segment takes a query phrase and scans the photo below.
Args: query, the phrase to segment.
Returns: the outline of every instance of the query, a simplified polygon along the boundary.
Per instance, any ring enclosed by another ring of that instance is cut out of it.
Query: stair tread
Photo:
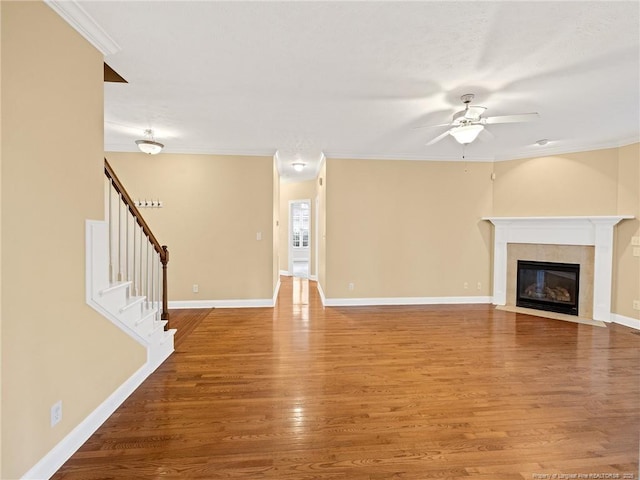
[[[146,297],[142,296],[139,296],[135,297],[130,297],[127,302],[124,306],[120,308],[120,311],[123,312],[145,301]]]
[[[153,308],[149,309],[143,309],[142,313],[141,318],[145,318],[149,316],[154,315],[158,312],[158,309],[156,308]]]
[[[150,319],[154,319],[157,314],[157,309],[153,308],[149,309],[143,309],[142,313],[139,318],[135,323],[136,327],[146,322]]]
[[[112,291],[116,291],[116,290],[124,288],[131,285],[133,283],[130,281],[123,281],[119,282],[116,282],[111,284],[107,287],[99,291],[99,295],[103,295]]]

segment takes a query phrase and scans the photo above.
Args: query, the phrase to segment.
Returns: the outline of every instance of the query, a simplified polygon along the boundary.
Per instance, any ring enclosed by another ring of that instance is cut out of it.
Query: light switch
[[[261,239],[262,241],[262,234],[261,232],[257,232],[256,236],[256,240],[260,241]]]

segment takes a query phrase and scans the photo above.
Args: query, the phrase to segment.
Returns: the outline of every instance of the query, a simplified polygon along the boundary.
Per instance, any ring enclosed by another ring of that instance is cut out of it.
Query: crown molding
[[[368,154],[332,152],[325,152],[326,158],[335,159],[373,160],[394,160],[417,161],[430,161],[437,162],[441,161],[460,162],[493,162],[495,157],[489,156],[476,156],[467,153],[463,159],[460,155],[441,155],[435,156],[403,154],[376,154],[374,153]]]
[[[527,148],[494,157],[468,155],[463,159],[458,156],[451,156],[447,155],[433,156],[393,154],[386,155],[323,151],[322,156],[314,172],[316,177],[323,162],[327,159],[380,160],[426,161],[437,162],[497,162],[575,153],[622,147],[640,142],[640,138],[632,137],[610,142],[573,144],[553,145],[542,147],[532,145]],[[239,149],[200,147],[196,146],[187,148],[177,147],[173,149],[164,148],[163,153],[186,154],[194,154],[240,156],[267,156],[272,157],[277,154],[277,150],[265,149]],[[105,144],[105,151],[136,153],[137,149],[128,144],[114,144]]]
[[[105,56],[115,54],[122,49],[105,31],[82,7],[76,0],[44,0],[47,5],[51,8],[70,25]]]
[[[264,157],[268,157],[273,158],[275,151],[271,149],[239,149],[217,148],[197,147],[199,146],[182,148],[183,147],[172,148],[166,145],[161,154],[193,154],[206,155],[229,156]],[[134,153],[141,153],[132,141],[133,148],[130,144],[110,143],[105,143],[104,148],[105,152]]]
[[[535,145],[528,146],[525,151],[521,150],[513,153],[496,156],[495,161],[498,162],[531,158],[545,157],[547,156],[577,153],[614,148],[619,148],[640,142],[640,137],[636,136],[608,142],[592,143],[567,143],[557,142],[556,146],[552,140],[549,146],[540,147]]]

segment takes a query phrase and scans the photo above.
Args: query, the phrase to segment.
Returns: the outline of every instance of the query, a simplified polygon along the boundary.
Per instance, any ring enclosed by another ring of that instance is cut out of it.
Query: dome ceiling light
[[[137,140],[135,142],[140,150],[144,153],[152,155],[158,154],[165,147],[162,143],[155,141],[153,130],[149,129],[144,130],[145,139]]]

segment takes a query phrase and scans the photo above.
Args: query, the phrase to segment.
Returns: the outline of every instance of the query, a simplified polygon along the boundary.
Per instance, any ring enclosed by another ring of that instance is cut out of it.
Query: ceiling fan
[[[473,142],[484,129],[486,125],[505,123],[509,123],[526,122],[535,120],[539,117],[539,113],[529,113],[489,117],[482,116],[487,107],[469,105],[474,98],[474,94],[466,94],[461,96],[461,100],[465,105],[465,109],[455,113],[450,123],[435,126],[449,126],[450,128],[430,141],[425,145],[429,146],[432,145],[449,135],[453,136],[458,143],[463,144],[468,144]]]

